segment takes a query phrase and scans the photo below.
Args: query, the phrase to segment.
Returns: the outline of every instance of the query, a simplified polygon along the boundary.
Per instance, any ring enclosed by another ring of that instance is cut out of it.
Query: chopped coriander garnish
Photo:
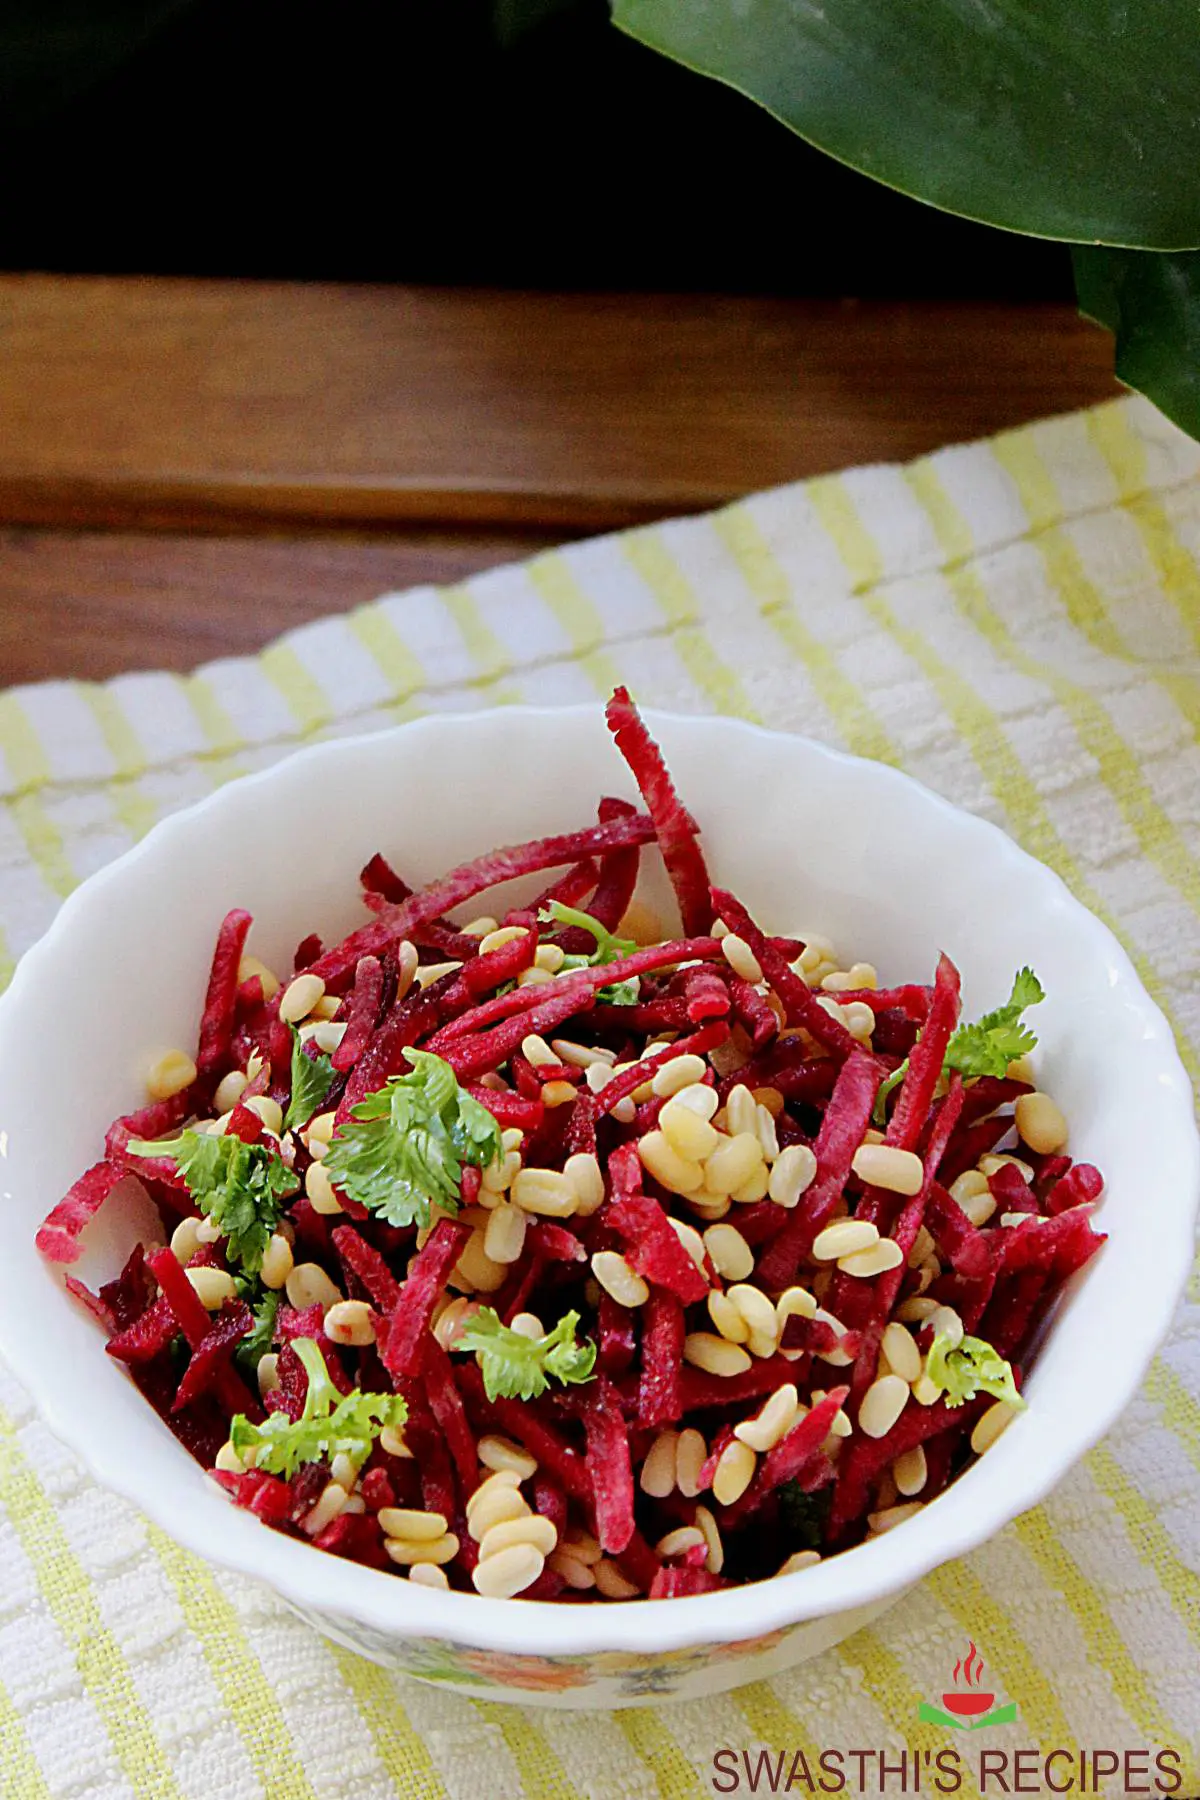
[[[173,1140],[152,1142],[132,1140],[127,1148],[138,1156],[173,1159],[195,1203],[223,1232],[227,1257],[249,1275],[258,1274],[268,1244],[282,1214],[283,1202],[300,1188],[298,1179],[273,1148],[264,1143],[248,1144],[236,1136],[211,1134],[189,1129]]]
[[[950,1336],[943,1333],[935,1337],[928,1353],[926,1371],[928,1378],[942,1390],[948,1407],[955,1408],[983,1393],[1022,1409],[1026,1404],[1016,1388],[1011,1366],[984,1340],[966,1335],[957,1346]]]
[[[291,1129],[307,1124],[328,1096],[336,1077],[330,1057],[316,1049],[310,1055],[302,1041],[299,1033],[293,1026],[293,1041],[291,1065],[291,1096],[284,1120],[284,1130]]]
[[[292,1346],[308,1374],[308,1387],[301,1417],[293,1422],[285,1412],[275,1411],[259,1426],[239,1414],[232,1419],[230,1438],[234,1450],[249,1466],[290,1479],[302,1464],[331,1460],[344,1452],[358,1468],[365,1463],[379,1434],[386,1428],[400,1429],[408,1416],[404,1398],[383,1393],[364,1393],[357,1389],[344,1396],[334,1386],[318,1345],[312,1339],[298,1338]]]
[[[457,1337],[455,1350],[475,1351],[489,1401],[501,1397],[531,1400],[547,1390],[550,1375],[565,1385],[585,1382],[592,1377],[597,1352],[595,1344],[588,1339],[579,1345],[574,1339],[580,1316],[575,1310],[565,1314],[551,1332],[533,1339],[504,1325],[493,1308],[483,1307],[472,1317],[466,1330]]]
[[[460,1086],[449,1063],[429,1052],[408,1049],[405,1053],[413,1072],[389,1078],[383,1087],[360,1102],[334,1134],[323,1164],[335,1186],[393,1226],[429,1225],[431,1201],[449,1213],[458,1209],[463,1163],[483,1168],[502,1157],[501,1131],[491,1113]]]
[[[978,1022],[961,1024],[949,1039],[943,1065],[943,1071],[957,1070],[965,1076],[1004,1076],[1010,1063],[1036,1047],[1038,1037],[1021,1019],[1021,1013],[1044,1000],[1044,992],[1036,975],[1026,966],[1015,976],[1009,1000],[1005,1005],[986,1014]],[[872,1123],[881,1130],[887,1124],[886,1101],[907,1074],[910,1062],[907,1057],[880,1085],[872,1111]]]
[[[246,1291],[240,1296],[252,1306],[255,1321],[253,1329],[238,1343],[235,1354],[236,1359],[245,1372],[255,1373],[263,1356],[269,1353],[273,1342],[275,1322],[282,1295],[280,1291],[264,1290],[255,1299],[253,1286],[246,1284]]]
[[[1003,1077],[1010,1063],[1033,1049],[1037,1042],[1036,1034],[1020,1019],[1024,1010],[1044,1000],[1044,991],[1035,974],[1026,966],[1015,975],[1009,1002],[986,1014],[977,1022],[960,1025],[951,1038],[946,1051],[945,1066],[968,1076],[990,1076]]]
[[[600,966],[632,954],[638,947],[635,941],[617,937],[592,915],[557,901],[552,901],[538,913],[538,922],[582,929],[596,939],[596,950],[589,955],[569,954],[564,957],[562,971]],[[635,977],[597,989],[597,1001],[621,1005],[635,1004],[639,996],[639,978]]]

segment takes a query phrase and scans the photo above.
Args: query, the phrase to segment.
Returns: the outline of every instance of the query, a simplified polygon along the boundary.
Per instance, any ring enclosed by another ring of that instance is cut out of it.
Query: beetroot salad
[[[66,1276],[148,1402],[235,1503],[323,1550],[428,1586],[570,1602],[686,1596],[794,1571],[902,1524],[937,1496],[1017,1415],[1029,1352],[1063,1283],[1104,1241],[1091,1224],[1103,1179],[1067,1154],[1063,1113],[1035,1084],[1028,1059],[1041,984],[1023,968],[992,1013],[963,1022],[957,969],[943,954],[929,983],[882,987],[870,963],[843,963],[824,936],[776,937],[707,872],[698,831],[628,693],[615,692],[606,718],[645,804],[602,798],[595,825],[486,854],[416,891],[379,855],[360,874],[368,920],[337,945],[306,938],[283,979],[247,950],[250,915],[233,910],[220,928],[194,1055],[173,1050],[150,1071],[150,1104],[113,1122],[97,1160],[42,1225],[37,1243],[53,1263],[74,1262],[85,1225],[123,1183],[140,1182],[163,1226],[97,1294]],[[674,937],[634,898],[642,854],[653,845],[664,860],[681,916]],[[481,897],[502,881],[540,876],[549,883],[528,905],[495,917]]]

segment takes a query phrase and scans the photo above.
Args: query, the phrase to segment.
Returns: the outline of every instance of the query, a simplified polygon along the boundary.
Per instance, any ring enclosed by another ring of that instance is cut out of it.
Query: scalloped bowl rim
[[[1156,1078],[1178,1104],[1176,1211],[1157,1222],[1169,1278],[1125,1323],[1127,1357],[1091,1412],[1080,1410],[1061,1420],[1053,1457],[1002,1482],[974,1480],[982,1465],[969,1469],[932,1505],[903,1527],[798,1573],[702,1596],[601,1606],[502,1601],[414,1585],[319,1552],[267,1528],[212,1494],[230,1525],[217,1537],[191,1516],[172,1515],[103,1437],[91,1431],[59,1384],[48,1382],[34,1343],[8,1329],[0,1308],[0,1353],[34,1398],[46,1423],[103,1485],[128,1501],[183,1546],[224,1569],[265,1582],[303,1612],[332,1615],[399,1638],[429,1638],[491,1651],[547,1656],[615,1652],[662,1653],[708,1643],[734,1643],[896,1596],[943,1564],[968,1553],[1039,1501],[1110,1428],[1136,1393],[1154,1352],[1165,1336],[1192,1263],[1200,1167],[1192,1091],[1170,1028],[1111,931],[1073,896],[1058,875],[1024,851],[995,824],[964,811],[907,774],[805,737],[723,717],[679,714],[647,708],[643,715],[656,734],[703,732],[788,745],[862,780],[890,787],[899,801],[940,818],[992,856],[1006,858],[1042,890],[1043,903],[1067,912],[1109,970],[1110,985],[1141,1020],[1145,1045],[1158,1059]],[[34,997],[41,973],[69,939],[78,918],[187,838],[195,820],[222,812],[232,796],[296,781],[312,765],[385,755],[397,742],[412,745],[452,728],[486,732],[501,720],[532,726],[597,715],[595,706],[507,706],[490,710],[434,713],[389,729],[318,742],[227,784],[157,823],[136,845],[89,877],[66,899],[43,937],[24,955],[0,1004],[0,1046],[11,1019]]]

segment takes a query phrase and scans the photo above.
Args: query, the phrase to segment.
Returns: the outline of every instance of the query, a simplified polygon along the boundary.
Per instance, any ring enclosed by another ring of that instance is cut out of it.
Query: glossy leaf
[[[1161,254],[1096,246],[1078,247],[1073,253],[1080,310],[1115,333],[1115,369],[1121,380],[1147,395],[1174,423],[1200,439],[1200,252]]]
[[[731,85],[761,103],[804,138],[869,176],[944,209],[1022,232],[1069,240],[1174,249],[1200,246],[1200,37],[1194,0],[1160,0],[1141,8],[1122,0],[926,0],[914,5],[892,0],[612,0],[616,24],[642,42]],[[803,235],[803,195],[797,195],[793,214],[779,225]]]

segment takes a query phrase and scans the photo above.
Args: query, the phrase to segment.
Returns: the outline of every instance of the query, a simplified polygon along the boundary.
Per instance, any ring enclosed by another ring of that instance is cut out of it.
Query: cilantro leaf
[[[1041,1002],[1045,996],[1039,980],[1029,967],[1024,967],[1015,976],[1009,1000],[1005,1005],[984,1015],[978,1022],[961,1024],[948,1041],[942,1073],[957,1070],[965,1076],[1004,1076],[1010,1063],[1033,1049],[1037,1043],[1037,1035],[1020,1018],[1024,1010]],[[881,1130],[887,1123],[886,1100],[908,1073],[910,1059],[906,1058],[880,1085],[872,1111],[872,1123]]]
[[[264,1143],[247,1144],[237,1137],[187,1129],[175,1140],[151,1142],[132,1140],[127,1148],[136,1155],[172,1158],[199,1209],[223,1230],[227,1258],[250,1275],[258,1274],[267,1245],[282,1215],[283,1202],[300,1188],[298,1179],[273,1148]]]
[[[230,1439],[234,1449],[249,1466],[290,1479],[302,1463],[315,1463],[345,1453],[358,1468],[365,1462],[383,1428],[400,1429],[408,1416],[403,1397],[382,1393],[364,1393],[357,1389],[344,1396],[334,1386],[318,1345],[313,1339],[299,1338],[292,1344],[309,1377],[302,1417],[293,1422],[285,1412],[275,1411],[260,1425],[252,1424],[242,1413],[232,1417]]]
[[[413,1072],[390,1078],[380,1090],[367,1096],[335,1132],[324,1163],[333,1183],[392,1226],[429,1225],[431,1201],[449,1213],[458,1210],[463,1163],[484,1167],[502,1157],[501,1133],[493,1115],[459,1085],[449,1064],[432,1053],[408,1049],[405,1053]]]
[[[316,1050],[310,1056],[301,1040],[299,1032],[293,1027],[293,1041],[291,1065],[291,1096],[284,1120],[284,1130],[306,1125],[323,1103],[332,1088],[335,1077],[331,1059],[328,1055]]]
[[[246,1335],[237,1346],[234,1356],[245,1373],[255,1374],[262,1357],[270,1352],[273,1342],[276,1317],[282,1297],[282,1291],[264,1290],[257,1299],[253,1299],[253,1288],[246,1283],[246,1290],[241,1296],[252,1305],[255,1321],[253,1330]]]
[[[1032,1050],[1038,1041],[1036,1035],[1021,1019],[1021,1013],[1044,1000],[1044,991],[1031,969],[1023,968],[1015,976],[1009,1002],[986,1014],[977,1022],[959,1026],[951,1038],[946,1051],[945,1066],[969,1076],[1003,1076],[1010,1062]]]
[[[780,1517],[787,1531],[790,1551],[809,1550],[821,1550],[833,1491],[831,1486],[809,1493],[804,1491],[793,1478],[781,1484],[779,1489]]]
[[[596,950],[589,955],[567,954],[561,966],[563,971],[600,966],[632,954],[639,947],[635,941],[616,937],[598,920],[586,912],[553,900],[537,914],[541,924],[557,924],[584,930],[596,939]],[[640,989],[639,977],[633,976],[624,981],[608,985],[597,990],[596,999],[602,1003],[629,1005],[637,1003]]]
[[[986,1341],[966,1335],[956,1347],[949,1335],[942,1333],[935,1337],[928,1353],[926,1368],[928,1376],[944,1393],[947,1407],[955,1408],[982,1392],[1020,1408],[1026,1404],[1016,1388],[1011,1367]]]
[[[534,1339],[503,1325],[493,1308],[483,1307],[472,1317],[467,1329],[459,1335],[454,1348],[476,1352],[489,1401],[501,1397],[531,1400],[547,1390],[550,1375],[565,1385],[591,1380],[598,1350],[589,1339],[578,1345],[574,1338],[580,1315],[574,1311],[566,1313],[550,1333]]]

